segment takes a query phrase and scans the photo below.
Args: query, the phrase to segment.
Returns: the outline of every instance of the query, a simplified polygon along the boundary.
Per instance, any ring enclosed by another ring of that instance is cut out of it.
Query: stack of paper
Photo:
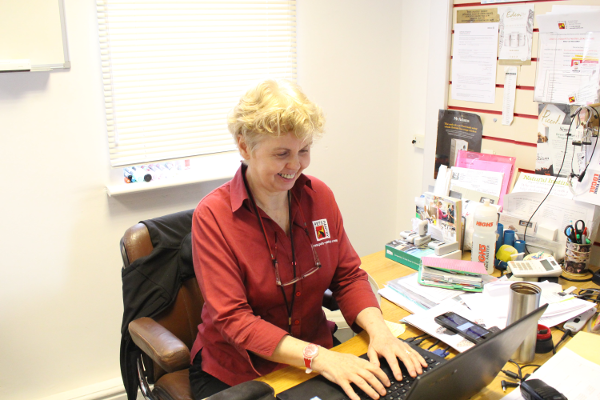
[[[461,150],[458,153],[456,166],[452,168],[453,173],[456,172],[457,178],[452,180],[451,185],[452,190],[463,193],[463,198],[480,202],[482,197],[489,198],[492,200],[497,200],[498,205],[503,206],[503,196],[508,193],[508,190],[515,168],[516,157],[510,157],[472,152]],[[477,174],[477,179],[473,179],[469,172]],[[476,172],[467,170],[476,170]]]
[[[448,344],[460,352],[467,350],[472,344],[458,335],[450,334],[443,329],[434,321],[435,317],[451,310],[472,321],[489,328],[495,326],[501,329],[506,328],[509,306],[509,288],[513,281],[509,281],[504,278],[490,283],[485,284],[483,293],[469,293],[442,289],[432,297],[436,299],[437,303],[428,298],[428,305],[435,304],[429,307],[424,306],[414,307],[414,301],[411,308],[399,304],[413,313],[402,320],[408,323]],[[581,300],[571,296],[560,296],[556,293],[563,290],[560,285],[548,282],[535,283],[543,290],[539,305],[549,304],[548,308],[540,320],[540,324],[550,327],[557,325],[579,315],[589,309],[594,307],[594,303]],[[389,282],[386,289],[400,297],[400,292],[392,289],[390,284],[394,282],[394,288],[402,288],[406,300],[409,292],[418,291],[421,295],[425,291],[436,288],[420,286],[411,278],[414,274],[395,281]],[[383,296],[388,298],[385,294],[380,292]]]
[[[474,344],[461,336],[448,331],[434,321],[435,317],[450,311],[457,313],[467,319],[475,322],[481,325],[490,326],[486,325],[486,321],[476,318],[476,315],[469,310],[458,298],[450,299],[428,310],[424,310],[406,317],[402,321],[412,325],[424,332],[446,343],[458,351],[463,352],[474,346]]]
[[[388,282],[384,289],[381,289],[379,292],[382,296],[413,313],[434,307],[446,300],[457,296],[465,292],[434,287],[428,287],[420,285],[417,281],[418,277],[416,272],[407,276],[396,279]]]
[[[461,297],[474,314],[481,317],[485,316],[488,322],[501,328],[505,328],[508,316],[510,285],[515,282],[504,279],[484,285],[484,292]],[[555,326],[577,316],[595,306],[594,304],[571,296],[558,296],[557,293],[563,290],[559,284],[546,282],[534,283],[542,289],[542,294],[540,300],[540,305],[549,304],[548,308],[540,320],[540,324],[550,327]]]

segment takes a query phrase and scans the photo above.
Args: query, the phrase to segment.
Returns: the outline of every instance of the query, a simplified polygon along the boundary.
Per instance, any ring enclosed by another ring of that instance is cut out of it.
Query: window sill
[[[109,197],[115,197],[135,193],[144,192],[167,188],[225,179],[229,179],[233,177],[240,165],[240,156],[237,152],[223,153],[218,155],[206,156],[196,158],[192,158],[191,170],[182,172],[181,175],[172,178],[148,182],[123,183],[122,168],[114,168],[118,175],[118,183],[106,186],[106,192]]]

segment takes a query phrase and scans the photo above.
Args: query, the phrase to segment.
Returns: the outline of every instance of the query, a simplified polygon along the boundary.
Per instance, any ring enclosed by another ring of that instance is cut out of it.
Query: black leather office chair
[[[126,231],[120,244],[123,261],[123,287],[124,309],[121,349],[121,366],[123,378],[129,399],[135,399],[138,385],[144,397],[149,400],[192,400],[189,379],[190,349],[196,337],[197,327],[201,322],[201,312],[204,301],[193,272],[191,253],[191,221],[193,209],[158,218],[144,221],[133,226]],[[264,382],[249,381],[208,398],[212,400],[261,400],[274,399],[274,390]]]

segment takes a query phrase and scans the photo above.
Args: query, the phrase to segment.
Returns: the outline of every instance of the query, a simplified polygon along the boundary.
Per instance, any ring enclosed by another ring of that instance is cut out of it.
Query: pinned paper
[[[514,108],[516,91],[517,73],[517,66],[510,66],[505,68],[504,93],[502,115],[503,116],[502,123],[504,125],[511,125],[514,118]]]
[[[565,119],[566,113],[554,104],[546,104],[542,110],[539,114],[538,123],[538,132],[543,132],[545,127],[548,127],[552,125],[561,125]],[[538,136],[538,140],[540,139]]]

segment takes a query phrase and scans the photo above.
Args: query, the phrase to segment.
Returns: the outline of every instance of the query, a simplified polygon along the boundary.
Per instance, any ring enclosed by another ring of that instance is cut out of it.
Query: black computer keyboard
[[[394,376],[390,367],[385,359],[380,359],[381,369],[385,372],[389,379],[391,384],[386,388],[387,394],[379,398],[382,400],[404,400],[412,384],[416,378],[411,377],[403,363],[399,362],[403,378],[401,381],[397,381]],[[416,351],[426,360],[428,367],[422,369],[424,374],[444,362],[444,359],[428,351],[415,346],[410,346]],[[372,398],[353,385],[354,390],[360,398],[366,400]],[[342,400],[348,400],[348,397],[343,397]],[[362,358],[368,359],[366,355],[363,355]]]
[[[276,395],[278,400],[312,400],[316,399],[327,400],[348,400],[348,398],[343,390],[336,384],[320,375]],[[402,381],[396,381],[388,364],[385,359],[380,359],[381,368],[389,378],[391,383],[390,387],[386,388],[388,393],[384,396],[379,398],[386,400],[404,400],[409,391],[411,385],[417,378],[411,378],[406,368],[402,362],[399,363],[403,377]],[[444,358],[409,343],[407,343],[427,361],[429,367],[423,368],[424,374],[446,361]],[[354,385],[352,385],[355,391],[361,399],[372,399]],[[366,353],[361,358],[368,360]]]

